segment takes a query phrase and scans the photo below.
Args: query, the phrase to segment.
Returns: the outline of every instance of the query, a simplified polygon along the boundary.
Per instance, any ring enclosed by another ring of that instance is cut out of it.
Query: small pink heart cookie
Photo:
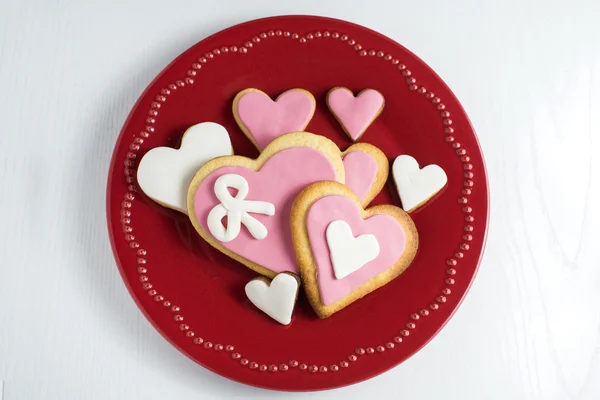
[[[234,99],[232,109],[235,119],[241,129],[260,152],[273,140],[286,133],[304,131],[314,114],[316,105],[315,99],[311,93],[303,89],[296,88],[288,90],[279,95],[274,102],[266,93],[254,88],[248,88],[238,93]]]
[[[327,103],[330,110],[351,140],[356,141],[361,137],[373,121],[377,118],[384,108],[384,98],[382,94],[376,90],[372,89],[364,89],[355,97],[352,91],[344,87],[335,87],[330,90],[327,95]]]
[[[362,206],[366,206],[377,196],[384,186],[387,180],[389,173],[389,161],[383,152],[375,146],[367,143],[359,143],[351,146],[345,151],[342,154],[345,171],[345,185],[349,187],[359,199]]]
[[[291,225],[297,260],[306,294],[313,308],[320,318],[326,318],[396,278],[412,263],[418,249],[418,233],[410,216],[400,208],[389,205],[381,205],[367,209],[363,209],[357,197],[344,185],[333,182],[320,182],[307,187],[295,200],[291,214]]]
[[[319,181],[333,181],[344,182],[344,168],[338,147],[329,139],[306,132],[297,132],[281,136],[269,144],[257,159],[235,156],[219,157],[208,162],[199,169],[192,180],[188,191],[187,204],[189,218],[200,236],[217,249],[262,275],[272,278],[283,272],[298,273],[290,227],[290,213],[294,199],[306,186]]]

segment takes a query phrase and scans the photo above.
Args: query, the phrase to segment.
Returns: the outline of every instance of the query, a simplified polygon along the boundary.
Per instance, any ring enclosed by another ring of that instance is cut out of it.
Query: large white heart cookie
[[[146,195],[163,206],[174,209],[183,213],[187,214],[187,192],[189,184],[197,170],[208,161],[214,158],[233,154],[232,146],[228,132],[223,126],[212,122],[204,122],[192,126],[185,131],[179,150],[168,147],[157,147],[147,152],[141,160],[137,170],[137,178],[139,186]]]
[[[408,155],[400,155],[395,160],[392,167],[393,178],[397,188],[403,208],[407,213],[415,210],[424,204],[444,187],[447,182],[447,178],[446,174],[442,168],[434,164],[428,165],[421,169],[417,161],[412,157]]]

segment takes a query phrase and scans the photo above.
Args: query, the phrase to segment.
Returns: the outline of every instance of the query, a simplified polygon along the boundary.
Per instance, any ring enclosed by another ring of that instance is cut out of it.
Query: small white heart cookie
[[[140,161],[137,171],[137,178],[139,186],[146,195],[161,205],[187,214],[187,197],[188,187],[194,175],[202,165],[214,158],[234,154],[228,132],[223,126],[212,122],[204,122],[192,126],[184,132],[179,150],[168,147],[159,147],[149,150]]]
[[[446,174],[442,168],[434,164],[428,165],[421,169],[417,161],[412,157],[408,155],[400,155],[395,160],[392,167],[393,178],[397,188],[403,208],[407,213],[415,210],[424,204],[447,184],[447,178]]]
[[[246,294],[250,301],[258,308],[266,314],[278,322],[284,325],[290,325],[293,309],[297,299],[299,284],[299,279],[290,273],[280,273],[271,281],[263,277],[258,277],[246,284],[245,289]]]

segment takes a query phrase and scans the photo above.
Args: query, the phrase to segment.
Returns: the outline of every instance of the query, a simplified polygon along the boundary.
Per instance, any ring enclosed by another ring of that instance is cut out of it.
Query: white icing
[[[402,208],[408,212],[417,208],[442,189],[447,184],[447,178],[446,174],[442,168],[434,164],[428,165],[419,170],[419,164],[414,158],[408,155],[401,155],[396,158],[393,164],[392,169],[393,176],[402,204]]]
[[[213,237],[222,242],[229,242],[234,239],[239,235],[241,228],[241,224],[244,224],[252,236],[256,239],[263,239],[268,235],[267,227],[248,213],[256,213],[271,216],[275,215],[275,208],[273,204],[268,202],[245,200],[249,190],[249,185],[246,179],[240,175],[236,174],[226,174],[219,177],[216,181],[214,187],[214,192],[220,203],[211,209],[207,218],[207,225]],[[237,189],[237,194],[233,198],[228,189],[229,187]],[[225,216],[227,227],[223,225],[222,220]]]
[[[330,256],[334,272],[336,279],[342,279],[361,268],[369,262],[373,260],[379,255],[380,249],[379,244],[376,238],[373,234],[363,234],[356,237],[353,236],[351,228],[348,223],[342,220],[335,220],[329,224],[326,230],[326,238],[330,252]]]
[[[189,184],[197,170],[208,161],[217,157],[233,154],[231,142],[228,133],[224,127],[216,123],[210,122],[204,122],[192,126],[185,131],[179,150],[167,147],[159,147],[149,150],[140,161],[137,171],[137,179],[140,187],[147,196],[163,205],[187,214],[187,193]]]
[[[278,322],[284,325],[290,324],[292,312],[295,304],[298,287],[298,281],[292,276],[285,273],[281,273],[274,278],[269,285],[263,281],[256,279],[249,282],[245,287],[246,295],[253,304],[262,311]]]

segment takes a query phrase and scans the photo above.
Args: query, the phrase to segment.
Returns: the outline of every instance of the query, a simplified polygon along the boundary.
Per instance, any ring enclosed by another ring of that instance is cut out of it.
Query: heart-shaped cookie
[[[204,122],[192,126],[185,131],[182,138],[180,148],[160,147],[154,148],[147,152],[142,158],[137,169],[137,178],[139,186],[146,195],[163,206],[187,213],[187,189],[192,178],[198,169],[209,160],[221,156],[233,154],[232,146],[227,130],[221,125],[211,122]]]
[[[325,318],[342,309],[350,304],[386,284],[398,276],[410,265],[416,254],[418,246],[418,233],[410,216],[400,208],[389,205],[382,205],[363,210],[358,199],[348,187],[335,182],[318,182],[306,188],[296,199],[292,208],[291,225],[297,260],[304,288],[312,307],[321,318]],[[350,248],[359,246],[360,255],[353,254],[353,259],[348,261],[348,252],[356,252]]]
[[[420,169],[418,163],[412,156],[406,155],[400,155],[395,160],[392,167],[393,178],[397,188],[403,209],[408,212],[412,212],[423,205],[446,185],[447,181],[447,176],[443,169],[437,165],[433,164],[428,165]]]
[[[351,146],[345,151],[342,154],[345,171],[345,185],[349,187],[356,195],[363,206],[367,206],[377,195],[381,191],[387,180],[389,172],[389,161],[383,152],[375,146],[365,143],[359,143]]]
[[[333,142],[323,137],[304,132],[297,132],[284,135],[272,141],[256,160],[238,156],[221,157],[207,162],[194,176],[188,191],[188,209],[190,220],[200,235],[212,246],[259,273],[272,278],[280,272],[297,273],[294,250],[290,229],[290,212],[294,199],[306,186],[319,181],[333,181],[344,182],[344,169],[339,150]]]
[[[288,90],[279,95],[274,102],[266,93],[254,88],[250,88],[241,91],[234,98],[232,109],[236,121],[243,132],[252,142],[260,152],[273,140],[286,133],[303,131],[314,115],[316,103],[312,94],[306,90],[297,88]]]
[[[382,94],[376,90],[372,89],[364,89],[355,97],[352,91],[344,87],[335,87],[330,90],[327,95],[327,103],[330,110],[351,140],[356,141],[361,137],[372,122],[377,118],[384,108],[384,98]]]
[[[295,275],[288,273],[282,273],[277,275],[274,279],[270,281],[263,277],[256,278],[249,282],[245,287],[245,292],[249,300],[259,309],[278,322],[284,325],[290,325],[293,309],[297,299],[299,284],[299,280]]]

